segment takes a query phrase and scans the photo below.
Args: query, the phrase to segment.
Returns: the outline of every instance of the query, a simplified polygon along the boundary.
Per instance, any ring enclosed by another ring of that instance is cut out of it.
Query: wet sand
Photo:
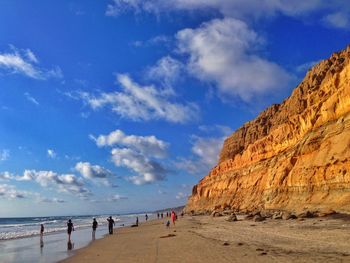
[[[97,262],[189,262],[193,263],[200,262],[350,262],[350,221],[345,219],[323,218],[316,218],[301,220],[278,220],[268,219],[262,222],[255,222],[251,220],[242,220],[239,216],[239,221],[233,222],[226,222],[227,217],[214,218],[209,216],[187,216],[177,221],[176,227],[172,226],[167,230],[165,226],[165,220],[155,220],[142,224],[138,227],[133,228],[129,227],[118,229],[116,234],[96,241],[88,247],[78,250],[75,255],[63,261],[64,263]]]
[[[0,240],[0,263],[53,263],[73,255],[75,250],[83,247],[92,242],[91,228],[87,229],[80,229],[73,232],[72,235],[71,250],[68,250],[67,233],[65,232],[61,232],[45,234],[41,240],[39,236],[8,240]],[[96,239],[102,238],[106,233],[106,228],[102,226],[96,234]]]

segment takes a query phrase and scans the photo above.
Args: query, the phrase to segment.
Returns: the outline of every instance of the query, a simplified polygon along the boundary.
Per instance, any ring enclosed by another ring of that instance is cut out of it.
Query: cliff
[[[193,188],[192,194],[185,209],[186,212],[194,211],[199,212],[204,211],[221,210],[227,208],[248,211],[267,209],[298,211],[306,209],[313,210],[324,210],[331,209],[343,212],[350,212],[350,45],[344,50],[334,54],[328,59],[321,62],[308,71],[304,79],[283,103],[273,105],[264,111],[255,119],[246,123],[225,140],[217,166]]]

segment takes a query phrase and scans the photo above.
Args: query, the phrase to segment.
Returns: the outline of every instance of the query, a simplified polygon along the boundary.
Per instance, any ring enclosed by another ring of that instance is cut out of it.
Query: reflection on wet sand
[[[40,247],[43,248],[44,246],[43,238],[44,237],[40,236]]]
[[[74,247],[74,243],[70,242],[72,241],[70,239],[67,243],[67,250],[72,250]]]

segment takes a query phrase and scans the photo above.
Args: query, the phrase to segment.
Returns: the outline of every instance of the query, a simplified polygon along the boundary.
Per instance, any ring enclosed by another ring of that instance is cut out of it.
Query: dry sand
[[[90,246],[77,251],[76,255],[63,261],[64,263],[95,262],[185,262],[193,263],[202,262],[350,262],[350,221],[346,219],[322,218],[315,218],[302,220],[275,220],[269,219],[262,222],[256,222],[249,220],[241,220],[234,222],[226,222],[227,217],[214,218],[207,216],[199,216],[193,217],[187,216],[178,220],[176,226],[166,229],[164,220],[156,220],[144,223],[134,228],[128,227],[116,230],[116,234],[93,242]]]

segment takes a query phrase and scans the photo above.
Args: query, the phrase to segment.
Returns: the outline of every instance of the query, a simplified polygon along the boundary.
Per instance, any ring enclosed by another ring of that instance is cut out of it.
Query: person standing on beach
[[[146,213],[145,218],[146,222],[148,219],[148,215]]]
[[[72,222],[70,218],[67,223],[67,230],[69,243],[71,240],[71,232],[74,231],[74,227]]]
[[[107,218],[109,230],[109,234],[113,234],[113,227],[115,224],[114,219],[113,221],[112,216],[108,217],[110,218]]]
[[[138,226],[139,220],[137,216],[136,219],[136,226]]]
[[[92,229],[92,238],[94,241],[95,237],[96,230],[98,226],[98,221],[97,223],[96,218],[93,218]]]

